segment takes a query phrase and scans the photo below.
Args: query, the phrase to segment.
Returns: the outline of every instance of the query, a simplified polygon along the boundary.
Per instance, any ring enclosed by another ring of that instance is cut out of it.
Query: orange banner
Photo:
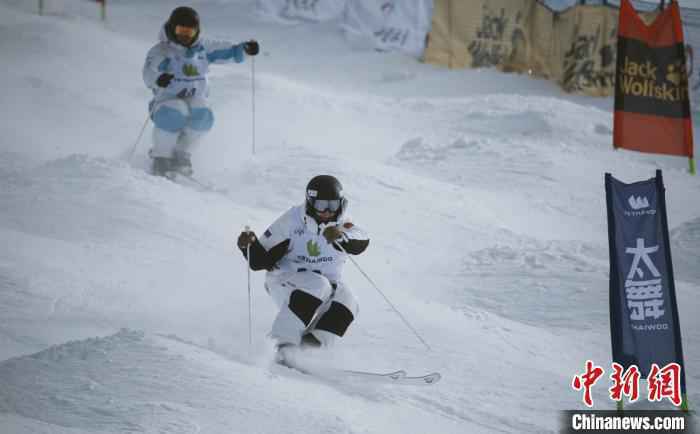
[[[645,152],[693,157],[693,138],[683,33],[678,2],[672,2],[649,26],[644,23],[628,0],[621,0],[618,30],[613,147]]]

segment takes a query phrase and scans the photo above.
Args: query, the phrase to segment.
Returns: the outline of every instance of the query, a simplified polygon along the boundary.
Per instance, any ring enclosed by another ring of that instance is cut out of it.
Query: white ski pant
[[[358,304],[354,296],[343,282],[338,282],[333,285],[327,278],[317,273],[309,271],[299,272],[268,272],[266,278],[266,289],[280,310],[272,325],[270,336],[279,343],[299,344],[304,333],[309,332],[325,346],[331,346],[338,338],[343,336],[358,312]]]
[[[173,158],[176,152],[188,152],[190,148],[200,140],[213,126],[214,117],[206,99],[199,97],[175,98],[157,102],[152,114],[152,119],[154,124],[153,133],[153,147],[151,151],[151,157],[158,157]]]

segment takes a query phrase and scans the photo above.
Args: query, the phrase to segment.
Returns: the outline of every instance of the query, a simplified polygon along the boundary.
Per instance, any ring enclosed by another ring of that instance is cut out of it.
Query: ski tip
[[[423,377],[425,384],[430,385],[434,384],[440,381],[442,375],[436,372],[437,373],[432,373],[427,375]]]
[[[349,376],[361,376],[371,378],[371,377],[382,378],[387,378],[393,380],[400,380],[408,376],[407,372],[403,370],[399,370],[391,372],[383,373],[378,373],[365,371],[347,370],[343,370],[342,373]]]

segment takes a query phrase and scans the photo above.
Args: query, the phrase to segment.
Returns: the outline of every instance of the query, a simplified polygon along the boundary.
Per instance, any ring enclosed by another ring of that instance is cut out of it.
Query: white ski
[[[218,188],[208,183],[202,181],[192,175],[187,175],[177,172],[167,172],[164,177],[176,183],[192,188],[197,191],[204,192],[220,194],[226,196],[226,192],[224,189]]]
[[[282,354],[277,363],[288,368],[293,369],[304,374],[332,381],[355,380],[381,384],[392,384],[414,386],[421,386],[432,385],[436,383],[442,378],[438,372],[420,376],[410,376],[403,370],[399,370],[386,373],[371,372],[367,371],[347,370],[331,368],[326,366],[315,366],[311,363],[302,363],[294,357],[286,357]]]
[[[340,376],[384,383],[417,386],[433,385],[441,379],[441,375],[437,372],[419,376],[408,376],[406,372],[402,370],[389,373],[377,373],[362,371],[341,370],[337,374]]]

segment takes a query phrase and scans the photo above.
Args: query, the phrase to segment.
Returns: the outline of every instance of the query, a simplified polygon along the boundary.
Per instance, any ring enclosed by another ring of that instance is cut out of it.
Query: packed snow
[[[216,125],[192,155],[195,175],[205,186],[179,184],[145,173],[151,125],[137,144],[150,96],[141,79],[141,64],[176,1],[110,0],[107,23],[101,22],[95,2],[46,0],[47,15],[36,15],[36,1],[0,0],[0,49],[4,64],[0,152],[0,249],[0,432],[78,434],[138,432],[181,433],[553,433],[559,430],[559,410],[585,408],[571,381],[589,359],[610,369],[611,355],[608,309],[608,239],[603,178],[606,171],[626,183],[651,178],[658,168],[664,173],[690,405],[700,403],[700,177],[688,175],[688,159],[612,150],[612,100],[568,95],[554,83],[490,70],[445,70],[397,53],[380,52],[346,40],[336,24],[282,24],[257,15],[254,0],[192,0],[207,36],[238,42],[253,38],[261,42],[261,55],[237,65],[214,66],[210,76]],[[252,347],[248,342],[248,293],[246,264],[234,242],[246,224],[259,233],[289,207],[302,202],[307,181],[320,172],[334,174],[343,182],[355,220],[371,235],[370,247],[356,261],[433,348],[428,352],[354,265],[348,262],[344,276],[360,301],[360,315],[340,344],[332,349],[303,355],[331,367],[382,372],[403,369],[414,375],[439,371],[443,380],[431,387],[406,387],[316,378],[273,364],[273,344],[266,337],[276,309],[263,288],[263,273],[252,273]],[[603,384],[593,389],[597,408],[615,408]],[[693,109],[697,143],[700,111]]]

